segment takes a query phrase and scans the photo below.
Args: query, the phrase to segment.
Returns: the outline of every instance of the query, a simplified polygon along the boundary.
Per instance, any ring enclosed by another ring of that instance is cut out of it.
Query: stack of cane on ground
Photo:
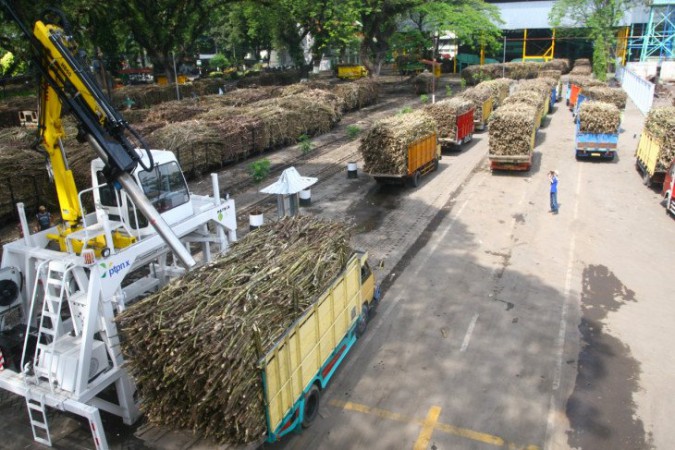
[[[117,319],[121,334],[121,347],[142,398],[141,407],[150,422],[175,429],[190,429],[219,443],[244,444],[259,439],[267,430],[261,376],[257,363],[330,284],[343,269],[351,254],[350,231],[344,224],[306,216],[283,219],[255,230],[233,245],[229,251],[204,267],[187,273],[161,290],[126,309]]]

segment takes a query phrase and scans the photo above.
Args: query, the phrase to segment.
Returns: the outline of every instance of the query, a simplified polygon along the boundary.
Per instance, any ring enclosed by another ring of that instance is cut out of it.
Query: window
[[[161,165],[155,166],[151,172],[143,171],[139,173],[139,179],[144,192],[153,205],[160,213],[165,212],[188,202],[189,198],[188,188],[180,168],[176,162],[172,161]]]

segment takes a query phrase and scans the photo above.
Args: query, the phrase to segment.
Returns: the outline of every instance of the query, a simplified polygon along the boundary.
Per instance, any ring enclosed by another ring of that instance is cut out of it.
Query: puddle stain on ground
[[[373,187],[367,194],[348,208],[347,215],[352,217],[356,226],[355,230],[356,234],[369,232],[378,228],[382,223],[387,214],[391,211],[397,209],[401,202],[401,191],[405,187],[394,185],[383,185]]]
[[[635,293],[626,287],[607,267],[600,265],[588,265],[583,272],[581,301],[582,317],[579,327],[582,338],[582,348],[578,356],[577,375],[574,390],[567,402],[566,411],[572,429],[568,433],[568,443],[572,448],[593,449],[608,449],[629,448],[633,450],[652,449],[651,440],[645,432],[643,422],[637,418],[633,394],[639,390],[640,363],[631,356],[629,347],[616,338],[604,332],[603,323],[609,312],[614,312],[628,302],[636,302]]]

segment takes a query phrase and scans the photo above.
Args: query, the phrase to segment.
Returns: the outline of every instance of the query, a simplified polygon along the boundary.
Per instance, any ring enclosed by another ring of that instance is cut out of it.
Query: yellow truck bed
[[[434,133],[412,144],[408,148],[408,175],[411,175],[433,161],[438,159],[439,153],[437,142],[437,135]]]
[[[264,396],[267,411],[268,429],[268,440],[274,440],[280,436],[296,422],[302,419],[303,399],[307,392],[315,385],[322,390],[333,372],[356,340],[355,329],[364,307],[368,308],[374,298],[374,280],[366,261],[367,255],[363,253],[354,253],[348,261],[344,270],[333,283],[316,301],[287,331],[284,335],[260,361],[259,365],[263,373]]]
[[[491,96],[483,103],[481,108],[475,113],[475,118],[474,120],[476,129],[480,130],[484,130],[486,126],[489,117],[493,110],[493,100]]]
[[[636,166],[643,176],[643,180],[646,185],[650,185],[654,183],[663,183],[667,169],[659,164],[661,149],[660,143],[645,129],[641,135],[636,152]]]

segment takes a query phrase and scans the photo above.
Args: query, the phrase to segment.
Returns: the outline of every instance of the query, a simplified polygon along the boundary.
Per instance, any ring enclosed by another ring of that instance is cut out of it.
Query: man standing
[[[52,223],[51,216],[50,212],[46,210],[45,206],[41,205],[38,210],[36,217],[38,226],[36,231],[43,231],[49,228]]]
[[[554,214],[558,214],[557,190],[558,180],[558,172],[555,170],[549,172],[548,176],[550,183],[550,209]]]

